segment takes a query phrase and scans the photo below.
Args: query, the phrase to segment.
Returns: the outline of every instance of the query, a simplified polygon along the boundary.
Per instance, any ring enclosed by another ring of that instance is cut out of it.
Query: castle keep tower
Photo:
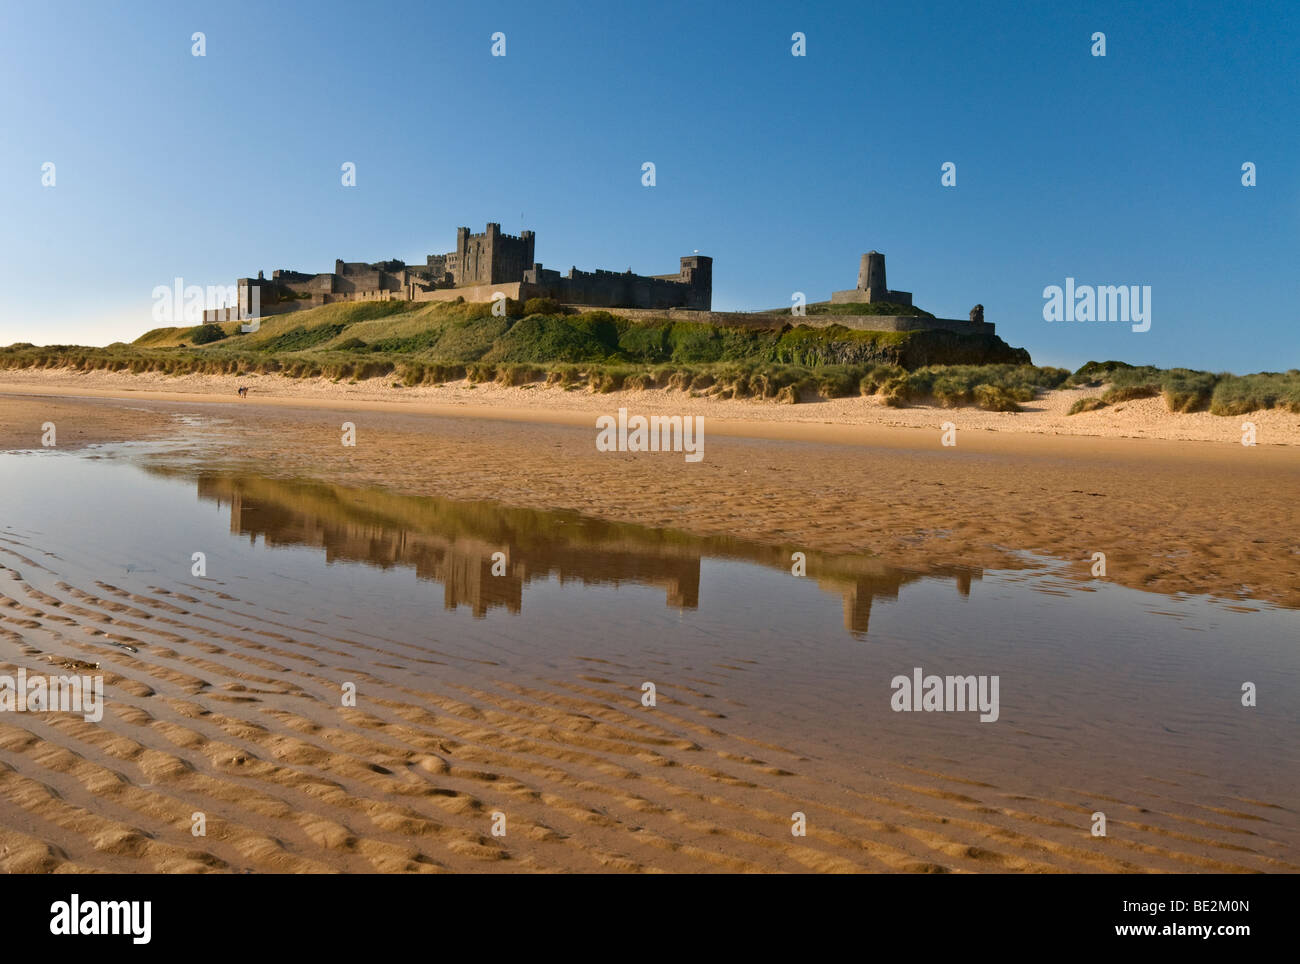
[[[867,292],[866,302],[884,301],[888,292],[886,278],[885,259],[883,254],[873,250],[861,256],[858,278],[857,290]]]
[[[712,258],[707,256],[694,255],[680,258],[680,282],[688,287],[690,292],[685,307],[702,310],[709,310],[711,306],[712,274]]]
[[[831,303],[888,303],[908,306],[912,305],[912,294],[908,292],[891,290],[887,288],[885,261],[885,255],[873,250],[861,256],[856,289],[832,292]]]
[[[452,270],[454,285],[459,286],[499,284],[518,281],[526,270],[534,265],[535,233],[526,229],[517,237],[503,234],[499,223],[488,222],[484,234],[471,234],[468,227],[458,227],[456,256],[447,266]]]

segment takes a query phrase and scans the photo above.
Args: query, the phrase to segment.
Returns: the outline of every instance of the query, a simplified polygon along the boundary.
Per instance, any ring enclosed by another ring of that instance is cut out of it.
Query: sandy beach
[[[773,401],[723,399],[665,388],[600,394],[584,389],[568,390],[539,383],[519,387],[461,382],[398,388],[396,376],[337,382],[326,379],[294,379],[277,375],[131,374],[126,372],[12,369],[0,371],[0,392],[218,402],[231,400],[240,386],[250,387],[249,400],[267,404],[383,411],[417,411],[429,414],[461,414],[582,425],[621,406],[648,411],[708,417],[722,433],[753,437],[827,441],[862,440],[862,434],[840,431],[847,426],[938,430],[941,424],[951,420],[961,431],[1218,442],[1240,445],[1243,421],[1255,423],[1258,447],[1300,444],[1300,415],[1275,408],[1240,417],[1219,417],[1206,412],[1172,413],[1160,397],[1134,400],[1071,416],[1066,414],[1076,399],[1103,394],[1101,387],[1048,391],[1016,413],[991,412],[972,407],[948,409],[925,404],[891,409],[879,397],[857,397],[784,404]],[[886,441],[896,433],[874,435],[873,441]]]
[[[1162,593],[1206,593],[1300,606],[1300,532],[1295,525],[1294,493],[1300,489],[1300,449],[1268,438],[1300,438],[1300,416],[1278,411],[1253,413],[1261,444],[1241,446],[1238,419],[1167,413],[1160,398],[1124,404],[1123,422],[1099,426],[1096,434],[1058,434],[1050,427],[1078,392],[1054,392],[1038,414],[931,408],[890,409],[870,399],[849,399],[804,406],[701,399],[661,390],[606,394],[458,383],[434,389],[394,389],[377,380],[352,386],[274,378],[244,380],[186,376],[28,374],[25,380],[0,379],[0,411],[0,446],[39,447],[39,426],[69,405],[86,414],[69,419],[61,437],[85,442],[159,437],[170,419],[199,414],[226,460],[265,464],[281,475],[543,509],[570,509],[604,519],[717,535],[741,530],[757,540],[833,552],[871,553],[894,565],[924,565],[939,555],[958,565],[1015,566],[1018,552],[1034,552],[1070,562],[1080,579],[1089,577],[1093,552],[1105,552],[1109,581]],[[594,419],[622,408],[645,414],[698,414],[706,417],[707,455],[700,464],[651,453],[600,453],[594,447]],[[340,425],[347,419],[358,425],[358,446],[340,445]],[[942,423],[957,425],[957,445],[941,445]],[[231,400],[237,384],[255,385],[248,401]],[[1113,409],[1067,418],[1106,418],[1117,419]],[[857,408],[858,416],[834,414],[836,406]]]
[[[741,665],[710,666],[667,688],[653,715],[637,705],[636,665],[619,653],[585,658],[581,669],[528,679],[503,678],[491,660],[409,640],[387,639],[317,621],[228,585],[127,588],[115,580],[70,583],[54,577],[41,550],[8,537],[0,548],[0,630],[11,653],[3,672],[97,665],[113,698],[101,724],[60,713],[0,719],[0,864],[7,872],[221,872],[663,871],[974,872],[1296,871],[1296,834],[1285,807],[1266,799],[1200,793],[1194,776],[1178,783],[1113,778],[1103,793],[1081,773],[1064,786],[1034,787],[1005,762],[996,782],[964,775],[976,765],[940,755],[936,766],[843,758],[795,730],[781,734],[748,721]],[[1090,840],[1087,819],[1098,805],[1111,815],[1111,839]],[[365,699],[355,710],[337,707],[340,680],[355,681]],[[809,836],[795,839],[788,828],[794,811],[813,814]],[[494,812],[509,813],[509,834],[500,839],[487,832]],[[203,837],[191,835],[195,813],[207,820]]]
[[[1295,828],[1285,804],[1243,793],[1202,797],[1188,787],[1133,785],[1106,804],[1117,832],[1099,847],[1085,833],[1099,793],[1086,785],[1031,785],[1005,760],[998,781],[968,759],[852,760],[772,726],[746,704],[742,662],[702,666],[669,690],[656,714],[639,712],[636,664],[615,651],[521,677],[495,674],[492,655],[386,637],[300,609],[291,589],[259,595],[234,583],[98,576],[44,543],[39,526],[19,521],[0,540],[0,635],[9,643],[5,669],[97,664],[114,699],[101,726],[63,714],[0,718],[0,860],[6,870],[470,871],[1222,871],[1297,870]],[[7,372],[0,381],[0,448],[38,449],[42,422],[56,422],[60,447],[168,438],[210,466],[421,496],[480,500],[712,536],[740,534],[760,545],[862,555],[905,569],[944,565],[1016,569],[1026,551],[1066,562],[1065,577],[1086,582],[1093,552],[1106,553],[1109,582],[1162,594],[1212,594],[1247,609],[1260,601],[1300,607],[1300,536],[1293,504],[1300,480],[1300,417],[1259,412],[1260,446],[1241,447],[1237,419],[1158,414],[1156,399],[1068,419],[1062,414],[1077,393],[1054,393],[1039,411],[1007,416],[973,410],[887,409],[867,399],[787,407],[690,398],[678,392],[590,393],[459,385],[413,390],[363,384]],[[596,452],[592,419],[617,410],[706,415],[706,458],[693,465],[676,455]],[[368,697],[357,709],[335,709],[340,679],[357,681]],[[816,833],[792,840],[790,812],[815,810]],[[490,813],[508,808],[513,829],[504,840],[487,834]],[[205,812],[215,831],[201,840],[190,835],[191,813]],[[939,423],[958,424],[958,445],[940,446]],[[341,421],[356,423],[357,446],[340,445]],[[250,401],[232,399],[235,384],[253,384]]]

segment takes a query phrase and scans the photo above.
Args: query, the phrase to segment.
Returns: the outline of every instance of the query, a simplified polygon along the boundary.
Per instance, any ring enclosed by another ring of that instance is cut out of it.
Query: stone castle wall
[[[574,268],[566,275],[544,269],[538,264],[523,276],[531,293],[526,297],[549,297],[563,304],[608,308],[657,309],[683,308],[693,310],[708,310],[711,305],[711,259],[699,255],[682,259],[682,267],[677,275],[644,276],[626,272],[601,271],[587,272]]]
[[[409,299],[418,302],[452,302],[462,299],[466,302],[490,302],[498,292],[513,300],[525,300],[530,297],[540,296],[529,292],[531,287],[521,282],[475,285],[463,287],[421,290],[416,288]]]
[[[823,314],[796,316],[788,312],[774,313],[753,313],[686,310],[673,308],[664,310],[610,309],[613,313],[631,320],[667,319],[675,321],[691,321],[725,326],[764,330],[780,329],[787,325],[823,328],[838,325],[854,330],[902,332],[924,330],[942,330],[965,334],[995,334],[994,323],[912,316],[868,315],[841,315]],[[583,311],[598,310],[582,306],[573,306]]]
[[[778,329],[788,325],[822,328],[836,325],[863,331],[941,330],[994,335],[995,325],[982,321],[982,308],[978,308],[978,320],[940,319],[914,316],[829,314],[798,316],[785,312],[762,313],[712,312],[712,258],[698,254],[682,258],[677,274],[649,276],[603,270],[558,272],[534,261],[535,233],[525,230],[519,237],[503,234],[499,224],[489,222],[482,234],[471,234],[465,226],[457,229],[457,251],[427,257],[425,266],[409,266],[399,260],[369,263],[336,261],[333,272],[315,275],[278,269],[270,279],[239,279],[240,303],[246,305],[248,289],[261,288],[261,315],[275,315],[343,301],[404,300],[419,302],[490,302],[498,293],[518,302],[541,297],[583,309],[608,309],[632,319],[665,318],[756,329]],[[861,256],[857,289],[833,292],[832,303],[885,302],[911,304],[911,293],[887,288],[884,254],[873,251]],[[236,307],[205,311],[204,322],[245,320]]]
[[[841,291],[833,291],[830,299],[832,304],[851,303],[864,303],[883,302],[897,305],[912,306],[912,293],[888,289],[881,291],[865,291],[861,289],[849,289]]]
[[[456,251],[427,257],[424,266],[392,261],[371,264],[336,260],[333,272],[313,274],[284,270],[275,270],[271,279],[239,279],[240,288],[261,288],[262,314],[277,314],[341,301],[401,299],[416,301],[489,301],[498,290],[514,300],[546,296],[561,302],[601,307],[663,308],[684,307],[708,310],[711,305],[711,258],[696,255],[683,259],[676,275],[646,276],[597,270],[590,273],[573,268],[566,276],[535,262],[535,232],[526,229],[518,236],[503,234],[499,223],[488,222],[485,232],[472,235],[467,227],[458,227]],[[205,321],[231,320],[232,309],[221,308],[205,311]]]

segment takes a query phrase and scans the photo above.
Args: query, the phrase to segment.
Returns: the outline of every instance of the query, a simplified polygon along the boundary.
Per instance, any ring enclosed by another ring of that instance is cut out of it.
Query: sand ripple
[[[1217,808],[1180,798],[1178,787],[1137,789],[1109,805],[1110,836],[1091,838],[1086,818],[1098,796],[1081,787],[1047,797],[902,764],[808,756],[798,746],[759,741],[737,730],[711,702],[708,680],[676,687],[650,713],[640,707],[636,669],[592,656],[588,672],[568,678],[499,678],[484,661],[458,657],[443,647],[372,638],[308,618],[268,615],[213,587],[183,584],[135,591],[104,582],[75,586],[56,577],[57,562],[34,547],[9,538],[0,544],[0,673],[49,673],[60,660],[100,666],[108,703],[99,725],[67,713],[0,714],[0,867],[12,872],[101,871],[155,872],[720,871],[728,872],[1209,871],[1299,870],[1289,814],[1259,799]],[[363,696],[356,707],[340,706],[340,683],[354,681]],[[808,836],[790,835],[793,812],[808,814]],[[491,834],[495,812],[506,814],[506,836]],[[206,815],[206,836],[191,833],[195,813]]]

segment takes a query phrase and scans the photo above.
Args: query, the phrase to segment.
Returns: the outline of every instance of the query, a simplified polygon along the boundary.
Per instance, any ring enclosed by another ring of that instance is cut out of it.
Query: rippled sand
[[[471,870],[1297,871],[1297,829],[1291,806],[1241,787],[1209,799],[1180,784],[1114,793],[1105,805],[1112,833],[1100,843],[1085,830],[1100,796],[1096,786],[1041,785],[1006,765],[999,780],[965,777],[962,765],[830,751],[793,728],[751,726],[734,693],[747,667],[738,661],[676,674],[652,714],[639,706],[640,665],[591,652],[584,671],[502,675],[482,652],[389,635],[295,607],[292,593],[264,599],[188,580],[124,580],[79,575],[37,534],[6,531],[0,539],[0,635],[7,653],[2,671],[56,672],[68,658],[98,664],[113,695],[101,726],[64,714],[0,714],[0,865],[9,871],[98,870],[424,871]],[[853,445],[711,439],[705,462],[596,453],[586,428],[357,411],[358,448],[338,446],[339,412],[263,407],[4,399],[0,406],[0,437],[12,444],[57,403],[61,438],[89,441],[173,433],[175,413],[200,413],[208,458],[257,463],[271,473],[588,512],[594,516],[836,551],[869,552],[906,565],[928,559],[991,566],[1014,548],[1052,552],[1082,568],[1094,546],[1108,549],[1116,583],[1296,603],[1300,566],[1293,516],[1297,458],[1282,450],[1254,453],[1096,440],[978,441],[953,453],[917,436]],[[366,694],[356,709],[337,705],[343,680]],[[792,812],[810,814],[809,836],[791,837]],[[490,835],[493,812],[507,813],[507,836]],[[208,836],[191,836],[191,815],[204,812]]]
[[[0,633],[30,672],[40,672],[48,652],[99,664],[113,697],[101,726],[62,713],[0,717],[0,865],[12,872],[71,870],[158,871],[251,870],[280,872],[485,870],[752,871],[969,871],[1296,870],[1294,828],[1285,831],[1287,812],[1260,799],[1202,806],[1172,786],[1166,798],[1147,790],[1109,802],[1110,837],[1098,842],[1086,830],[1095,798],[1078,791],[1049,796],[1023,793],[1011,772],[997,785],[901,764],[807,757],[795,731],[782,740],[763,740],[739,731],[714,693],[739,665],[673,685],[652,713],[640,707],[632,667],[593,657],[585,674],[549,679],[504,679],[491,664],[441,649],[346,631],[299,613],[270,614],[222,591],[195,587],[130,592],[105,581],[76,586],[58,579],[38,549],[7,537],[0,548]],[[364,696],[359,708],[338,707],[339,680],[355,681]],[[809,836],[791,837],[791,813],[810,813]],[[491,836],[492,812],[507,814],[507,836]],[[191,836],[191,815],[207,814],[207,836]],[[406,675],[440,676],[436,685],[403,685]]]

